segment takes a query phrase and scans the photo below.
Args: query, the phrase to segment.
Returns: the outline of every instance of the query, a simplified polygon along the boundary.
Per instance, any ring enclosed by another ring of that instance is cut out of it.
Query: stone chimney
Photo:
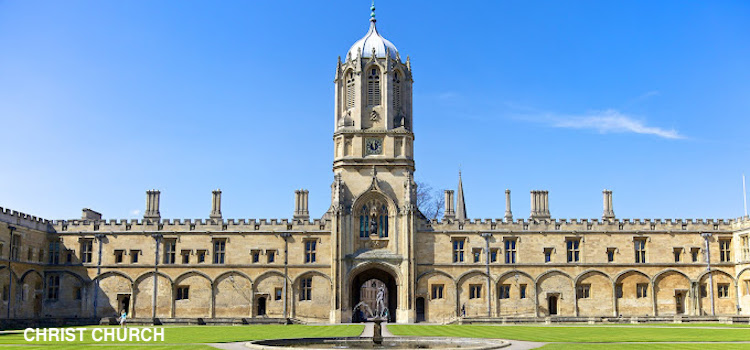
[[[454,191],[452,190],[445,190],[445,207],[443,219],[454,219],[455,217],[454,202]]]
[[[512,222],[513,218],[511,208],[511,198],[510,193],[511,193],[509,189],[505,189],[505,199],[506,207],[505,211],[504,220],[507,222]]]
[[[539,190],[531,191],[531,212],[530,219],[549,219],[550,215],[548,201],[548,191]]]
[[[82,211],[82,217],[81,219],[85,221],[97,221],[102,220],[102,214],[88,208],[83,208]]]
[[[210,215],[210,219],[220,220],[222,219],[221,206],[221,197],[222,191],[219,189],[212,191],[212,209]]]
[[[159,203],[160,201],[160,191],[156,190],[147,190],[147,195],[146,210],[144,214],[144,219],[156,219],[156,220],[160,219]]]
[[[308,198],[309,192],[308,190],[301,189],[299,190],[295,190],[295,209],[293,219],[298,220],[309,220]]]
[[[606,189],[602,191],[603,195],[603,212],[602,219],[604,220],[615,219],[615,215],[613,209],[612,195],[612,191]]]

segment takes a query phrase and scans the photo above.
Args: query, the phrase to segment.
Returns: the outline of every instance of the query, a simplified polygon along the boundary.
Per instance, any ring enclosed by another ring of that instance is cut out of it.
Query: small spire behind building
[[[466,211],[464,194],[462,184],[462,179],[461,172],[459,169],[459,179],[457,193],[457,202],[455,215],[457,220],[467,220],[467,215]]]

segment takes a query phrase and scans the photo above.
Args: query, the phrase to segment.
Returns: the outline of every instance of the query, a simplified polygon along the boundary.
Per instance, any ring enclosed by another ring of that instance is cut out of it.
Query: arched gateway
[[[398,292],[396,278],[384,269],[377,267],[371,267],[353,276],[350,286],[350,304],[352,307],[352,322],[357,322],[364,321],[365,317],[369,316],[365,310],[353,308],[362,302],[367,303],[374,313],[378,311],[370,301],[371,297],[366,295],[370,292],[377,293],[377,289],[382,285],[385,289],[385,304],[388,311],[388,322],[396,322],[396,310],[398,307]],[[366,314],[359,314],[360,310]],[[376,289],[373,291],[368,289]]]

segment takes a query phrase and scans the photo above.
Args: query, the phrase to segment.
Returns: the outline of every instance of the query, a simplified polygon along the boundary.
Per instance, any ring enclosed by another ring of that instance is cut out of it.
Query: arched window
[[[346,76],[346,92],[345,101],[346,109],[354,108],[355,103],[355,84],[354,75],[350,70]]]
[[[380,76],[378,68],[373,67],[369,70],[369,74],[367,80],[367,106],[375,106],[380,105],[381,96],[380,89]]]
[[[398,113],[401,107],[401,90],[400,75],[398,71],[394,72],[393,85],[393,99],[392,104],[395,112]]]
[[[388,215],[387,210],[385,205],[384,204],[379,212],[378,234],[382,239],[384,237],[388,237]]]
[[[388,207],[377,200],[372,200],[362,206],[359,215],[360,226],[359,235],[362,238],[370,237],[376,235],[380,238],[388,238]]]
[[[360,237],[367,237],[369,233],[368,230],[370,225],[369,224],[369,215],[368,217],[369,211],[367,205],[363,205],[360,215]]]

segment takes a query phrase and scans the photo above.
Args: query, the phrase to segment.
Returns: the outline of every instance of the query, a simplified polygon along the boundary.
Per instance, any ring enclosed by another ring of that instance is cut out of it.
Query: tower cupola
[[[372,58],[374,53],[376,58],[384,58],[388,56],[393,59],[397,59],[398,55],[398,52],[395,46],[389,41],[380,35],[376,28],[375,9],[374,3],[371,9],[372,11],[370,21],[370,26],[368,31],[365,36],[354,43],[349,50],[347,56],[347,60],[359,58]]]
[[[397,167],[401,166],[413,172],[412,93],[412,79],[411,64],[408,56],[404,62],[393,44],[381,36],[376,27],[375,8],[373,4],[369,22],[369,29],[365,36],[355,42],[349,50],[346,58],[337,60],[335,79],[334,158],[334,169],[345,166],[360,167],[368,167],[374,164],[387,164]]]

